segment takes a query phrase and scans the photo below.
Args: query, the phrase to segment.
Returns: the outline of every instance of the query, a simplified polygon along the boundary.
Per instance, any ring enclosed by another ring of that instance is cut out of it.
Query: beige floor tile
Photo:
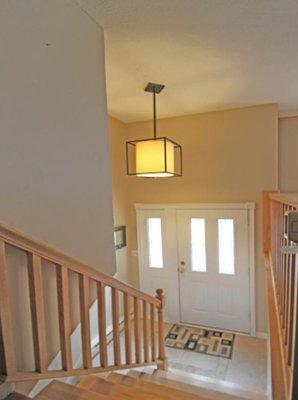
[[[266,340],[251,337],[243,335],[236,335],[233,351],[232,359],[227,359],[219,357],[211,356],[185,350],[180,350],[167,348],[167,354],[170,367],[210,378],[214,378],[220,380],[228,382],[236,383],[246,388],[261,390],[266,392],[267,386],[267,347]]]

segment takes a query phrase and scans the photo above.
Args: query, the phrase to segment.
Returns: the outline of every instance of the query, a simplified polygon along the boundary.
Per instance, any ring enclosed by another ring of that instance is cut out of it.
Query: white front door
[[[246,332],[250,331],[250,303],[249,280],[249,243],[248,220],[246,210],[202,210],[177,210],[178,256],[179,262],[180,309],[182,322],[204,326]]]
[[[253,205],[248,204],[228,205],[195,205],[191,206],[183,205],[137,205],[138,253],[139,262],[140,284],[141,289],[153,295],[157,288],[163,288],[166,296],[166,318],[171,322],[179,322],[248,333],[254,331],[254,319],[250,322],[250,308],[254,312],[254,280],[249,278],[254,276],[253,269]]]

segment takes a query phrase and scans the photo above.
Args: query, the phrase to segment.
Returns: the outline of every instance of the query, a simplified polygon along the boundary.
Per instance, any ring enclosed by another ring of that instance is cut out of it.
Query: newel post
[[[165,298],[163,294],[163,289],[157,289],[156,292],[156,297],[160,302],[160,304],[157,309],[158,317],[158,351],[157,368],[161,370],[167,370],[167,360],[165,354],[165,345],[164,324],[164,316],[163,318],[165,303]]]

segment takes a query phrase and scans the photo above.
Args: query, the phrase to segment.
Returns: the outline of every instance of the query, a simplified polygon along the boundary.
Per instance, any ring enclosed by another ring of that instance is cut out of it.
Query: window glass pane
[[[191,253],[192,271],[206,272],[206,258],[205,237],[205,219],[201,218],[191,218]]]
[[[231,275],[235,274],[234,257],[234,219],[218,219],[218,246],[219,268],[219,273],[224,274],[229,274]]]
[[[148,236],[148,240],[149,262],[149,267],[154,268],[163,268],[163,261],[162,238],[162,233],[161,218],[148,218],[147,222]]]

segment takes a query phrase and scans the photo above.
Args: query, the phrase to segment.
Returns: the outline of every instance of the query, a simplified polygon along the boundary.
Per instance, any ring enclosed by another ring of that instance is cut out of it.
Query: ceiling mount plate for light
[[[154,93],[158,94],[164,89],[165,85],[154,83],[149,82],[145,88],[144,91],[152,93]]]

